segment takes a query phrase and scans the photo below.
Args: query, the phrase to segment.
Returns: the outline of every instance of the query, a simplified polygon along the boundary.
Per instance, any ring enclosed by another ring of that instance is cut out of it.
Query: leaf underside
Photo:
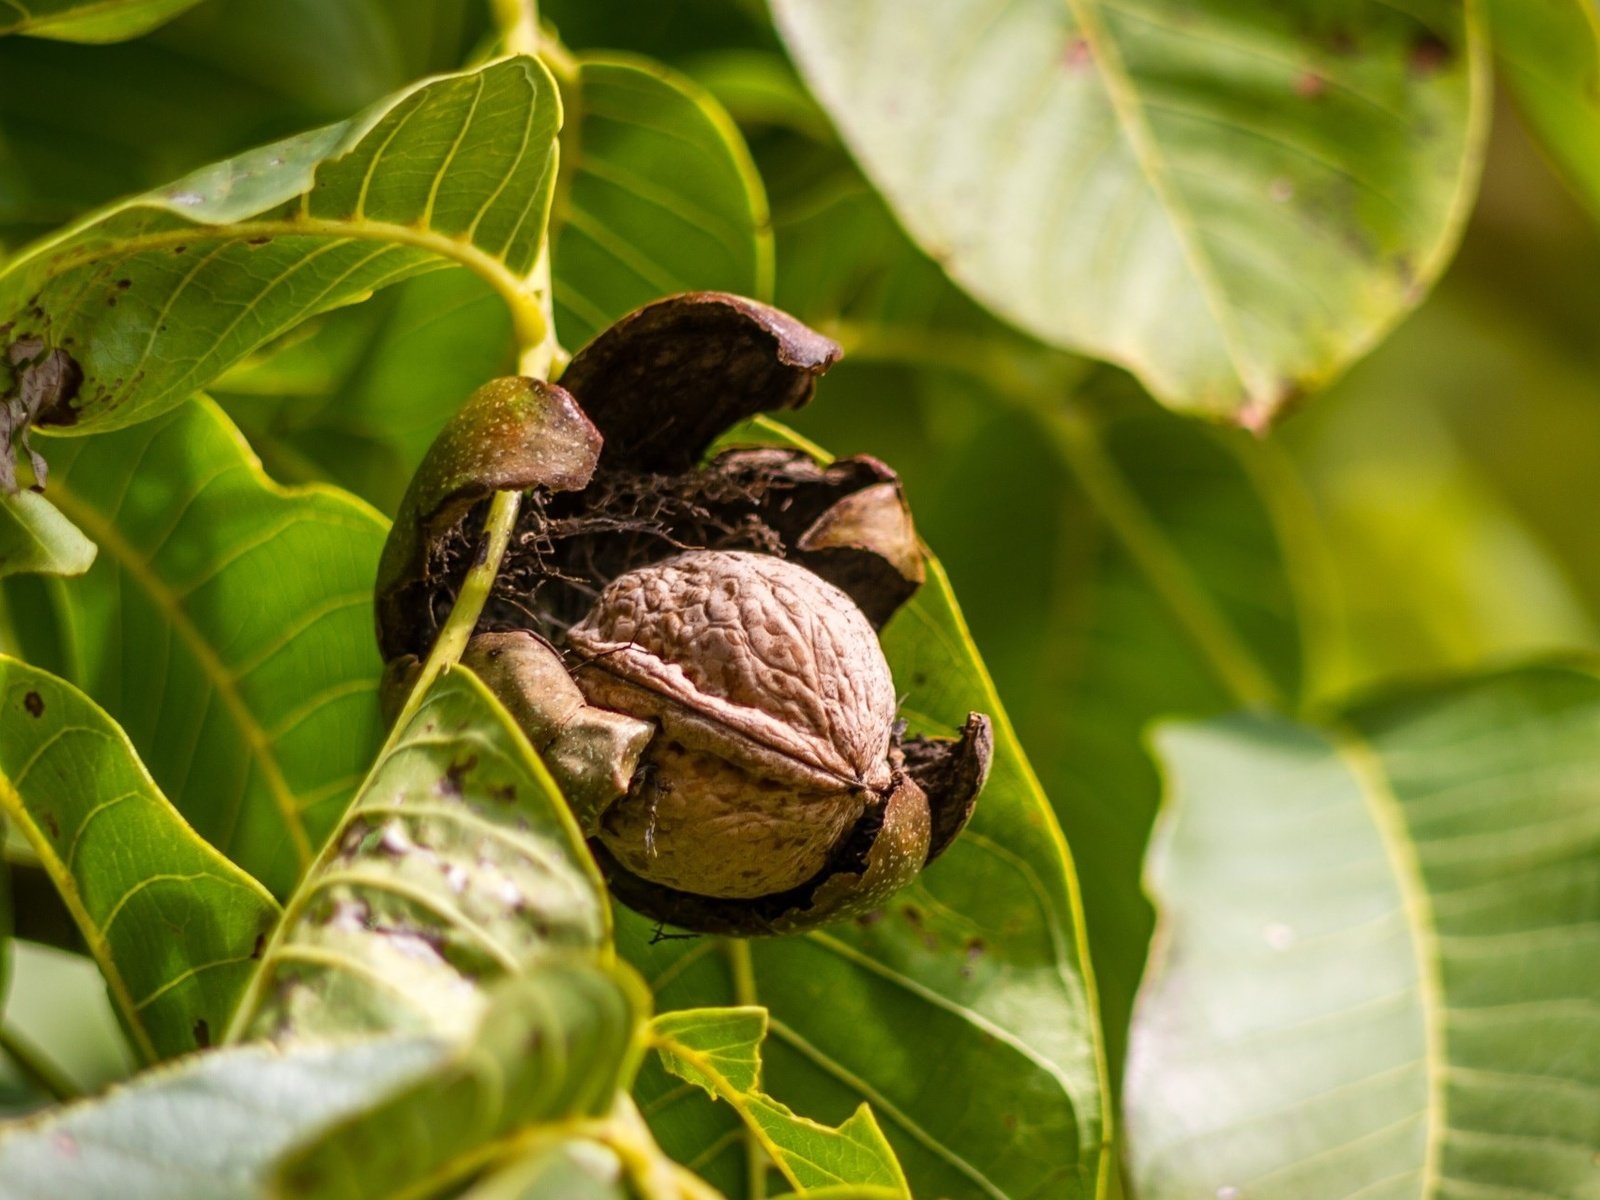
[[[856,155],[917,241],[965,288],[1002,316],[1050,343],[1124,364],[1171,407],[1261,427],[1291,401],[1328,380],[1422,298],[1452,251],[1473,190],[1485,128],[1488,76],[1476,7],[1443,0],[1397,8],[1376,0],[1287,6],[1240,0],[1197,8],[1180,0],[1022,0],[999,7],[987,0],[777,0],[774,9],[789,48]]]
[[[1158,739],[1170,783],[1169,811],[1151,856],[1150,881],[1163,915],[1155,955],[1140,998],[1126,1087],[1133,1179],[1142,1197],[1248,1197],[1541,1195],[1578,1198],[1594,1194],[1600,1028],[1593,983],[1600,975],[1600,760],[1600,676],[1553,667],[1491,677],[1353,713],[1346,728],[1329,734],[1270,718],[1244,717],[1166,729]]]

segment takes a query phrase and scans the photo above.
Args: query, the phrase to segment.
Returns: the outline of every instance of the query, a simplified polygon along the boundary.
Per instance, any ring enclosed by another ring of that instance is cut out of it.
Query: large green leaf
[[[648,60],[615,56],[582,56],[562,87],[569,114],[563,145],[562,180],[553,214],[555,297],[558,329],[567,345],[578,347],[625,313],[660,296],[693,290],[722,290],[764,298],[771,291],[771,239],[764,192],[739,132],[714,99],[686,77]]]
[[[256,966],[255,959],[278,917],[277,905],[262,887],[195,835],[157,789],[122,730],[89,699],[59,679],[13,659],[0,657],[0,815],[24,834],[66,902],[104,976],[119,1015],[141,1057],[152,1059],[206,1046],[221,1034]]]
[[[515,1137],[528,1138],[531,1126],[602,1117],[612,1108],[636,1056],[637,1034],[647,1006],[647,993],[632,974],[601,968],[588,954],[547,958],[528,974],[497,986],[475,1032],[443,1062],[381,1104],[352,1116],[288,1156],[277,1175],[273,1194],[299,1200],[353,1198],[387,1199],[425,1182],[420,1194],[433,1195],[479,1170]]]
[[[198,832],[281,895],[287,892],[352,795],[381,737],[376,688],[380,668],[371,633],[371,583],[385,532],[383,522],[362,504],[329,489],[286,491],[268,482],[226,418],[209,401],[196,400],[157,420],[106,436],[53,442],[50,499],[102,546],[95,568],[71,585],[28,578],[6,581],[13,621],[27,657],[66,676],[96,699],[125,728],[158,782]]]
[[[66,41],[96,43],[116,41],[139,36],[163,24],[187,9],[195,6],[201,0],[5,0],[0,9],[0,34],[23,34]]]
[[[836,1129],[799,1116],[761,1090],[761,1044],[768,1032],[768,1014],[763,1008],[745,1008],[685,1010],[664,1014],[651,1024],[651,1040],[667,1070],[733,1107],[759,1145],[791,1185],[804,1192],[851,1187],[878,1200],[905,1200],[909,1195],[903,1171],[866,1103]]]
[[[1600,13],[1593,0],[1490,0],[1494,45],[1501,69],[1528,121],[1575,190],[1594,213],[1600,217]]]
[[[561,795],[499,702],[465,669],[455,669],[431,689],[416,714],[386,748],[321,858],[290,901],[282,927],[270,943],[234,1034],[285,1037],[400,1030],[462,1034],[478,1024],[489,982],[539,969],[540,958],[555,950],[583,949],[605,955],[609,919],[603,884]]]
[[[633,916],[619,922],[619,947],[651,981],[661,1010],[761,1003],[771,1012],[771,1036],[765,1050],[766,1090],[797,1111],[837,1124],[867,1101],[899,1157],[915,1195],[1095,1196],[1109,1168],[1106,1085],[1071,862],[1050,808],[1023,757],[939,567],[930,563],[930,581],[886,630],[885,647],[913,730],[952,733],[971,709],[987,712],[997,721],[993,770],[971,825],[946,855],[880,913],[805,936],[750,941],[748,965],[732,970],[715,941],[651,941],[651,925]],[[712,1172],[700,1155],[717,1156],[737,1145],[717,1142],[729,1127],[725,1118],[694,1111],[704,1100],[672,1093],[660,1077],[646,1074],[640,1095],[655,1130],[673,1156]],[[732,1191],[738,1180],[720,1163],[712,1179]]]
[[[448,1046],[429,1038],[381,1038],[344,1045],[302,1046],[291,1052],[265,1047],[236,1047],[200,1055],[146,1073],[102,1098],[53,1110],[34,1119],[0,1128],[0,1174],[8,1200],[175,1200],[259,1200],[277,1162],[299,1142],[370,1106],[448,1057]]]
[[[554,291],[559,333],[574,348],[627,312],[664,294],[704,288],[763,296],[771,287],[771,242],[761,184],[737,131],[711,98],[682,76],[642,59],[583,55],[563,79],[567,116],[555,210]],[[217,391],[277,475],[296,480],[331,479],[390,509],[440,426],[478,382],[509,370],[515,358],[509,320],[490,288],[464,272],[446,272],[403,283],[372,303],[328,314],[308,337],[294,331],[220,380]]]
[[[254,348],[314,313],[358,300],[380,286],[440,266],[464,264],[495,286],[518,315],[529,343],[536,341],[537,308],[524,282],[544,237],[544,218],[554,180],[554,139],[561,115],[549,74],[534,59],[516,58],[416,85],[350,121],[287,139],[204,169],[164,189],[127,200],[17,254],[0,273],[0,324],[9,322],[11,339],[34,337],[73,356],[84,376],[70,408],[43,419],[74,422],[74,433],[128,425],[175,406]]]
[[[0,577],[12,574],[37,573],[71,576],[85,573],[95,560],[96,548],[57,508],[38,494],[23,491],[13,496],[0,493]]]
[[[1600,975],[1600,677],[1587,670],[1546,668],[1475,680],[1352,713],[1347,726],[1327,733],[1260,716],[1168,728],[1158,738],[1170,781],[1169,809],[1149,869],[1163,924],[1138,1013],[1127,1083],[1130,1160],[1141,1197],[1526,1196],[1595,1196],[1600,1025],[1593,984]]]
[[[1097,0],[1027,0],[999,7],[982,0],[776,0],[775,10],[790,48],[851,147],[916,239],[982,302],[1042,339],[1128,365],[1167,404],[1260,427],[1288,402],[1330,379],[1418,301],[1443,267],[1470,203],[1485,126],[1488,72],[1475,4],[1435,0],[1403,10],[1375,0],[1294,7],[1240,0],[1196,10],[1179,0],[1110,4]]]

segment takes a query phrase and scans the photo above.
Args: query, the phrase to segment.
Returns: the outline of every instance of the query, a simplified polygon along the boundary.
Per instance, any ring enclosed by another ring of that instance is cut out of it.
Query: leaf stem
[[[1099,435],[1085,416],[1065,407],[1056,407],[1039,413],[1054,443],[1088,497],[1150,585],[1208,663],[1214,674],[1239,705],[1249,708],[1274,708],[1282,705],[1280,691],[1249,648],[1196,581],[1190,569],[1105,450]]]
[[[35,1045],[11,1025],[0,1020],[0,1051],[13,1061],[25,1078],[59,1102],[64,1103],[77,1099],[82,1095],[81,1089]]]
[[[403,735],[404,729],[419,709],[428,690],[441,675],[460,660],[489,596],[514,529],[522,497],[518,490],[495,492],[484,523],[482,548],[466,575],[450,612],[377,758],[380,763]]]
[[[493,15],[495,24],[499,31],[507,53],[537,55],[539,48],[539,17],[537,0],[493,0]]]
[[[721,944],[728,960],[733,987],[735,1004],[740,1007],[759,1007],[760,1003],[749,943],[742,939],[724,939]],[[747,1178],[746,1193],[749,1200],[764,1200],[767,1193],[767,1172],[768,1156],[759,1139],[747,1123],[745,1133]]]

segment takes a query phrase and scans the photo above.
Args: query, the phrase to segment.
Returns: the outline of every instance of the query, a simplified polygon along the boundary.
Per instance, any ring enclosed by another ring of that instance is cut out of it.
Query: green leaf
[[[195,5],[201,0],[5,0],[0,9],[0,34],[22,34],[73,42],[102,43],[134,38],[160,26]]]
[[[307,1198],[388,1198],[402,1193],[432,1195],[470,1175],[507,1148],[512,1137],[528,1137],[531,1127],[599,1118],[610,1110],[634,1060],[635,1038],[648,1004],[647,994],[632,974],[599,967],[586,955],[548,957],[527,975],[496,987],[474,1036],[455,1049],[451,1056],[387,1101],[327,1130],[288,1158],[277,1174],[273,1195]]]
[[[90,569],[96,554],[96,546],[54,506],[42,496],[26,490],[10,497],[0,492],[0,577],[13,574],[38,573],[69,576],[81,575]]]
[[[840,1121],[865,1100],[881,1122],[916,1195],[1096,1196],[1109,1169],[1106,1084],[1071,861],[1053,815],[1016,741],[938,564],[930,562],[928,583],[886,630],[885,648],[913,730],[952,733],[972,709],[995,719],[996,744],[991,776],[969,828],[937,863],[878,914],[801,937],[752,940],[746,984],[708,941],[651,943],[651,925],[637,917],[619,918],[619,947],[653,984],[659,1010],[761,1004],[771,1013],[771,1038],[765,1052],[767,1089],[794,1109]],[[646,1078],[640,1099],[667,1151],[684,1162],[715,1150],[717,1120],[682,1112],[691,1101]]]
[[[1169,406],[1262,427],[1293,398],[1326,383],[1417,303],[1447,262],[1469,205],[1486,126],[1489,79],[1476,7],[1438,0],[1404,11],[1374,0],[1289,7],[1232,2],[1198,11],[1178,0],[1109,5],[1101,0],[1030,0],[998,10],[980,0],[777,0],[774,9],[792,53],[852,149],[914,237],[969,292],[1011,321],[1046,341],[1127,365]]]
[[[760,1090],[761,1044],[768,1032],[767,1011],[759,1008],[685,1010],[661,1015],[651,1025],[652,1042],[668,1071],[731,1105],[792,1186],[804,1193],[838,1187],[878,1189],[893,1200],[910,1197],[905,1177],[893,1152],[866,1103],[836,1129],[796,1115],[785,1106]]]
[[[376,690],[380,667],[372,633],[371,586],[386,528],[366,506],[328,488],[285,491],[266,479],[233,427],[211,402],[198,399],[155,421],[102,437],[54,441],[51,499],[99,542],[102,552],[90,573],[70,586],[31,579],[6,581],[11,612],[24,653],[88,691],[126,729],[155,778],[198,832],[278,894],[287,894],[353,794],[381,737]]]
[[[1490,0],[1489,7],[1496,55],[1505,78],[1525,117],[1572,187],[1595,215],[1600,217],[1600,17],[1593,0]]]
[[[1593,885],[1600,841],[1600,679],[1590,670],[1540,668],[1482,678],[1353,712],[1344,728],[1323,732],[1260,716],[1167,728],[1157,738],[1169,779],[1169,806],[1148,871],[1163,916],[1157,951],[1141,997],[1127,1082],[1130,1164],[1141,1197],[1243,1197],[1540,1195],[1581,1197],[1593,1194],[1599,1019],[1593,985],[1600,972],[1600,894]]]
[[[640,57],[582,56],[574,79],[563,81],[569,131],[563,145],[562,180],[552,219],[557,327],[568,346],[578,347],[624,314],[660,296],[691,290],[722,290],[763,298],[771,291],[771,236],[764,192],[738,129],[709,93],[679,73]]]
[[[559,792],[503,708],[469,671],[457,668],[435,685],[416,715],[384,751],[320,860],[295,893],[235,1027],[237,1034],[323,1036],[365,1031],[420,1031],[459,1034],[477,1025],[490,981],[536,969],[552,950],[603,948],[609,924],[603,884]]]
[[[256,966],[254,959],[278,917],[277,905],[261,886],[197,837],[157,789],[122,730],[92,701],[64,682],[14,659],[0,657],[0,814],[22,831],[66,902],[104,976],[119,1015],[140,1055],[148,1060],[202,1047],[219,1038]]]
[[[99,1099],[74,1104],[0,1129],[0,1172],[9,1199],[48,1200],[70,1195],[76,1200],[258,1200],[275,1164],[291,1147],[354,1112],[362,1112],[448,1055],[448,1047],[429,1038],[383,1038],[342,1045],[227,1048],[152,1070]]]
[[[381,286],[441,266],[464,264],[497,288],[533,342],[542,319],[524,282],[541,244],[551,188],[559,102],[547,73],[534,59],[516,58],[416,85],[350,121],[287,139],[204,169],[164,189],[122,202],[18,253],[0,272],[0,324],[11,323],[10,338],[35,337],[74,356],[84,379],[69,412],[42,415],[41,423],[72,419],[75,433],[125,426],[172,408],[258,346],[315,313],[359,300]]]

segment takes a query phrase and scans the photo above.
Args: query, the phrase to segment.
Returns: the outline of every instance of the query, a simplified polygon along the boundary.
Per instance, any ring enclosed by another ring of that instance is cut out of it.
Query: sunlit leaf
[[[1492,0],[1489,4],[1496,56],[1508,83],[1527,119],[1574,189],[1594,213],[1600,217],[1600,14],[1592,0]]]
[[[912,730],[953,733],[970,709],[986,712],[996,720],[996,752],[991,776],[971,825],[945,856],[879,914],[802,936],[749,942],[751,994],[740,990],[716,942],[652,942],[649,923],[619,913],[619,947],[651,981],[660,1010],[760,1003],[771,1013],[771,1035],[764,1051],[767,1090],[797,1112],[840,1123],[865,1100],[880,1123],[917,1195],[1094,1196],[1110,1163],[1102,1148],[1107,1132],[1105,1081],[1071,864],[1054,817],[1019,749],[940,569],[932,564],[928,584],[886,630],[885,646]],[[640,1098],[664,1147],[683,1161],[710,1150],[713,1122],[682,1110],[705,1101],[676,1094],[647,1074]]]
[[[323,856],[290,901],[282,931],[270,944],[238,1027],[242,1035],[285,1037],[403,1030],[460,1034],[477,1025],[492,980],[538,969],[540,957],[561,949],[601,950],[608,922],[603,884],[559,793],[502,706],[469,672],[457,669],[436,684],[399,737],[378,762]]]
[[[62,894],[104,976],[118,1014],[142,1058],[152,1059],[206,1046],[220,1036],[256,966],[255,958],[278,917],[278,907],[262,887],[195,835],[156,787],[124,734],[99,707],[65,682],[16,660],[0,657],[0,815],[21,830]]]
[[[578,60],[576,78],[563,81],[568,132],[563,142],[562,183],[553,213],[555,296],[558,329],[564,342],[575,348],[626,313],[661,296],[691,290],[721,290],[763,298],[771,289],[771,237],[762,186],[738,130],[712,97],[686,77],[642,58],[586,56]]]
[[[386,529],[377,515],[349,497],[325,488],[285,491],[267,481],[235,430],[210,401],[196,400],[157,420],[103,437],[52,441],[50,499],[102,546],[95,568],[69,586],[26,579],[7,581],[11,612],[25,654],[82,687],[125,728],[157,781],[197,831],[276,892],[286,894],[353,794],[380,739],[376,686],[380,667],[372,635],[371,583]]]
[[[1355,711],[1345,727],[1325,732],[1259,716],[1167,728],[1158,738],[1169,781],[1169,807],[1149,868],[1163,927],[1139,1007],[1127,1080],[1130,1162],[1142,1198],[1527,1195],[1584,1197],[1593,1193],[1600,1022],[1592,985],[1600,972],[1600,760],[1600,679],[1587,670],[1549,668],[1502,674]]]
[[[651,1041],[668,1071],[731,1105],[792,1186],[805,1192],[836,1187],[880,1189],[892,1200],[909,1197],[904,1174],[869,1108],[864,1104],[836,1129],[802,1117],[760,1090],[761,1044],[768,1032],[767,1012],[760,1008],[678,1010],[658,1017],[651,1025]]]
[[[374,1104],[448,1055],[447,1045],[429,1038],[383,1038],[351,1044],[297,1047],[292,1053],[265,1047],[227,1048],[153,1070],[107,1095],[0,1128],[0,1171],[8,1200],[214,1200],[258,1200],[276,1162],[297,1143]]]
[[[845,139],[916,239],[957,281],[997,312],[1047,341],[1127,365],[1167,404],[1260,427],[1292,399],[1325,383],[1420,299],[1450,256],[1471,196],[1485,127],[1488,75],[1480,22],[1473,7],[1438,0],[1404,11],[1375,0],[1287,7],[1238,2],[1196,10],[1176,0],[1111,5],[1098,0],[1032,0],[998,9],[980,0],[780,0],[773,6],[791,51]]]
[[[163,24],[184,11],[195,6],[201,0],[6,0],[0,8],[0,34],[24,34],[73,42],[102,43],[137,37]]]
[[[12,497],[0,492],[0,577],[12,574],[33,573],[71,576],[85,573],[95,560],[96,546],[43,496],[23,490]]]
[[[589,955],[554,956],[539,963],[535,971],[497,986],[474,1035],[421,1078],[382,1103],[332,1127],[289,1157],[278,1173],[273,1194],[305,1200],[339,1197],[385,1199],[424,1179],[429,1196],[478,1169],[499,1144],[537,1124],[603,1116],[612,1106],[634,1058],[635,1035],[648,999],[635,978],[597,965]]]
[[[559,104],[548,74],[534,59],[516,58],[416,85],[350,121],[287,139],[201,170],[159,191],[122,202],[16,254],[0,273],[0,320],[13,340],[32,337],[71,355],[84,375],[69,408],[40,416],[41,423],[72,421],[74,433],[127,425],[173,407],[253,349],[312,314],[360,299],[378,287],[441,265],[465,265],[493,284],[523,321],[538,321],[523,281],[539,249],[551,187]]]

